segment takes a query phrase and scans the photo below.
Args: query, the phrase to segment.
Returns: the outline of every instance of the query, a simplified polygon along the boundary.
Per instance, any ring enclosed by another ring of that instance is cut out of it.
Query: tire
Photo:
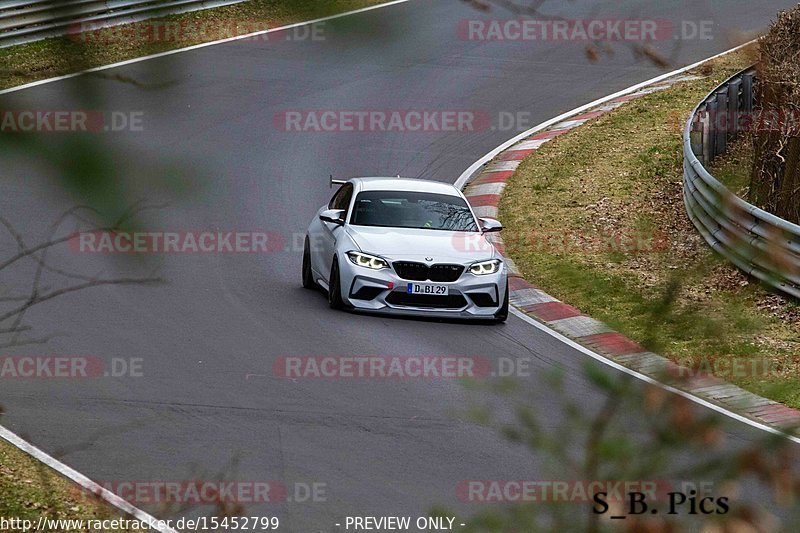
[[[340,310],[344,308],[344,303],[341,294],[340,280],[338,263],[337,259],[334,258],[329,279],[329,285],[328,298],[329,306],[333,309]]]
[[[312,290],[316,289],[317,285],[314,280],[311,268],[310,243],[307,236],[304,245],[302,268],[302,283],[304,288]]]
[[[495,314],[495,318],[498,323],[502,323],[506,321],[508,317],[509,313],[509,292],[508,281],[506,284],[505,295],[503,301],[503,303],[500,308]]]

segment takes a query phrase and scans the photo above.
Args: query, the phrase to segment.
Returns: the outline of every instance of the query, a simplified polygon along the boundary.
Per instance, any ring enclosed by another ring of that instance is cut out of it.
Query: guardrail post
[[[750,113],[753,111],[754,97],[754,72],[748,72],[743,74],[741,78],[742,96],[742,111],[746,113]]]
[[[706,113],[698,114],[693,117],[690,135],[690,140],[692,152],[697,156],[703,157],[707,128],[707,120],[704,120],[705,114]]]
[[[709,119],[709,115],[707,111],[704,111],[700,117],[700,121],[702,130],[702,142],[701,140],[702,151],[700,155],[700,159],[704,165],[710,160],[713,144],[711,140],[711,127]]]
[[[731,139],[737,135],[739,131],[739,119],[741,107],[740,93],[741,81],[740,79],[734,79],[729,83],[727,92],[728,104],[727,127],[729,135],[728,138]]]
[[[727,120],[721,119],[720,114],[729,114],[728,97],[728,91],[726,87],[718,90],[716,94],[717,107],[716,114],[712,116],[716,133],[715,138],[715,146],[714,150],[715,156],[725,153],[727,146],[727,139],[728,127]]]
[[[718,105],[716,97],[712,97],[706,104],[706,111],[705,118],[706,124],[707,138],[704,143],[704,165],[708,164],[713,160],[716,155],[717,137],[717,122],[716,118],[718,107]]]

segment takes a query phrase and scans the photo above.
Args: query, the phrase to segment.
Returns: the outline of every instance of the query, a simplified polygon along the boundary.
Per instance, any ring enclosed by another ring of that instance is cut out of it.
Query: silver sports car
[[[462,193],[452,185],[427,180],[373,177],[352,179],[343,183],[328,204],[320,209],[307,230],[302,267],[303,286],[310,289],[321,287],[327,291],[330,307],[392,314],[481,319],[505,321],[509,305],[507,267],[502,257],[484,234],[503,229],[499,221],[489,218],[477,218]]]

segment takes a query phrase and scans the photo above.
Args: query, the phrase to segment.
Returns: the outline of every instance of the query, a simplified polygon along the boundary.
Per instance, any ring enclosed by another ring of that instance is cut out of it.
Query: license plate
[[[409,283],[407,289],[408,294],[430,295],[443,296],[447,296],[449,291],[448,286],[428,283]]]

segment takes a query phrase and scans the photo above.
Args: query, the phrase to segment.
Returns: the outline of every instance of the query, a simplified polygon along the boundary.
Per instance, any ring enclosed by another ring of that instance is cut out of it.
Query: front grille
[[[458,294],[443,296],[412,294],[399,291],[394,291],[386,297],[386,302],[393,305],[426,308],[453,309],[459,309],[466,306],[466,300],[462,295]]]
[[[450,282],[458,280],[464,270],[464,266],[455,264],[435,264],[430,266],[424,263],[399,261],[392,264],[399,277],[406,280],[415,281]]]

